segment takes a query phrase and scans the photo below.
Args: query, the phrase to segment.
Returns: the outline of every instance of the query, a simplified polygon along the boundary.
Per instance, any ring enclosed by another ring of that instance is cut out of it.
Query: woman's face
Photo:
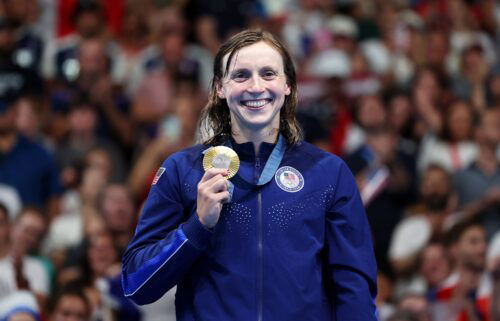
[[[362,127],[367,128],[374,128],[385,124],[386,120],[386,112],[379,98],[375,96],[366,96],[360,99],[360,105],[358,111],[358,119]]]
[[[111,267],[114,264],[118,262],[118,259],[116,250],[114,247],[112,239],[110,235],[103,233],[93,237],[88,251],[88,257],[90,265],[92,270],[95,275],[102,276],[106,274],[107,269]]]
[[[450,112],[447,116],[447,124],[449,131],[449,135],[452,140],[456,142],[463,141],[469,139],[471,135],[472,125],[472,117],[471,112],[465,103],[459,102],[453,105]]]
[[[435,286],[445,279],[448,275],[450,271],[450,266],[446,252],[443,246],[436,244],[427,246],[423,251],[422,256],[422,262],[420,270],[421,273],[425,279],[431,286]]]
[[[134,222],[134,207],[127,190],[125,186],[121,185],[113,185],[106,188],[105,192],[105,197],[103,198],[101,211],[109,229],[116,232],[127,232],[134,228],[133,226]]]
[[[83,299],[77,296],[73,295],[64,295],[59,301],[52,316],[51,320],[56,321],[84,321],[89,320],[88,315],[89,313],[87,305]]]
[[[439,97],[441,89],[438,80],[432,72],[428,70],[424,70],[419,76],[415,84],[415,88],[423,91],[430,97],[431,101],[435,101]]]
[[[399,132],[405,127],[411,117],[412,112],[411,107],[410,101],[408,97],[403,95],[399,95],[401,96],[394,97],[391,101],[389,105],[389,121],[391,128]]]
[[[231,117],[232,130],[238,132],[245,132],[260,131],[267,128],[271,129],[279,128],[280,110],[284,103],[286,96],[290,94],[290,88],[287,83],[282,57],[276,49],[264,42],[258,42],[239,50],[233,57],[228,72],[221,81],[217,93],[220,99],[226,99]],[[228,55],[225,56],[223,66],[227,63]]]

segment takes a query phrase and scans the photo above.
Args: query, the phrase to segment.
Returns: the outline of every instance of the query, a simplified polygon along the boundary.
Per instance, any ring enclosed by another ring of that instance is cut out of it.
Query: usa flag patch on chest
[[[275,175],[275,180],[278,186],[283,190],[287,192],[292,192],[292,193],[300,191],[304,186],[304,179],[302,175],[299,171],[292,167],[288,166],[285,166],[278,169]]]
[[[155,185],[158,181],[163,173],[165,172],[165,168],[164,167],[160,167],[157,171],[152,182],[152,185]]]

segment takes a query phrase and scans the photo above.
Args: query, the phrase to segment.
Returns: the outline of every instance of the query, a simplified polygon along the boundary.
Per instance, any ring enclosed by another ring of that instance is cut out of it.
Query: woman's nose
[[[259,93],[263,91],[264,90],[263,81],[259,76],[253,76],[250,80],[250,85],[248,89],[249,92]]]

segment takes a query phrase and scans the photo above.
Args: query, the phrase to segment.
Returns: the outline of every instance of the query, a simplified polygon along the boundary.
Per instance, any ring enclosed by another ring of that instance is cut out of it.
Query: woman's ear
[[[220,80],[216,82],[216,91],[217,95],[220,99],[224,99],[226,98],[222,87],[221,81]]]

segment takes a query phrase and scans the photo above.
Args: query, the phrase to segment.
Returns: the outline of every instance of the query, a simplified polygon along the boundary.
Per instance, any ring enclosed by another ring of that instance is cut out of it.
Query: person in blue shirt
[[[59,199],[62,192],[62,188],[59,178],[59,172],[55,161],[52,155],[40,144],[30,140],[26,137],[18,133],[15,120],[16,116],[16,102],[24,96],[10,99],[0,99],[0,183],[11,186],[18,192],[24,206],[34,206],[41,209],[49,217],[55,217],[59,212]]]
[[[123,256],[122,283],[125,295],[138,304],[147,304],[160,298],[167,290],[177,284],[176,311],[178,320],[336,320],[363,321],[377,320],[376,301],[376,266],[369,226],[353,176],[342,160],[301,140],[295,114],[297,99],[296,75],[290,55],[281,43],[268,32],[247,30],[237,34],[222,45],[214,60],[214,75],[209,100],[201,119],[206,139],[203,143],[178,152],[166,159],[158,171],[143,209],[135,234]],[[202,161],[207,150],[216,145],[225,145],[235,150],[241,160],[237,175],[228,180],[228,169],[214,168],[204,171]]]

